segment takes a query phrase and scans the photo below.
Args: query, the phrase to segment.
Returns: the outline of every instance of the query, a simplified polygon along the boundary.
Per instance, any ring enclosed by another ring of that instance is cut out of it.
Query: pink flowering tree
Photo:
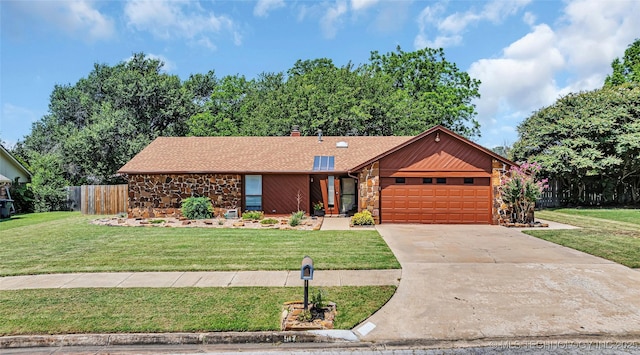
[[[515,223],[528,223],[533,222],[529,219],[530,211],[534,210],[536,200],[540,198],[543,191],[547,186],[547,179],[538,179],[537,176],[541,169],[540,163],[524,163],[517,167],[512,167],[501,179],[500,189],[503,203],[507,205],[508,209],[511,213],[511,221]]]

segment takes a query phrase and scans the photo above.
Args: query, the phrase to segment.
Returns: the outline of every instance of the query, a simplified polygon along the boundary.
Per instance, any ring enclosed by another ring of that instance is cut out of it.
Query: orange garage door
[[[381,208],[381,223],[476,224],[491,224],[491,196],[488,178],[475,178],[473,183],[464,184],[463,178],[447,178],[445,183],[438,184],[436,179],[423,180],[422,178],[407,178],[403,179],[389,178],[382,178]]]

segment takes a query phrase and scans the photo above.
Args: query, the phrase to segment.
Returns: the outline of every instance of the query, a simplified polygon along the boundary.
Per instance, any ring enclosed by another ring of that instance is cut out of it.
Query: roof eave
[[[300,170],[278,171],[237,171],[233,170],[223,171],[208,171],[204,170],[200,171],[195,170],[187,171],[167,171],[163,170],[147,171],[138,171],[130,170],[132,171],[119,170],[116,174],[138,175],[142,175],[146,174],[150,175],[173,174],[238,174],[242,175],[259,174],[296,174],[317,175],[332,174],[330,175],[347,174],[348,170],[318,171]]]

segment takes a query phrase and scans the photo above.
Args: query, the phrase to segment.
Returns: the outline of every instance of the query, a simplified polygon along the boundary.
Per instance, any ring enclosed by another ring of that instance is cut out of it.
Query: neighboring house
[[[32,174],[1,145],[0,146],[0,173],[5,179],[4,180],[8,179],[12,182],[15,182],[17,177],[19,183],[26,183],[31,181]]]
[[[9,194],[9,186],[17,181],[19,183],[26,183],[31,181],[32,174],[18,161],[0,144],[0,217],[4,218],[9,216],[9,212],[12,211],[15,213],[15,209],[12,205],[12,200]]]
[[[221,214],[230,209],[263,211],[267,214],[288,214],[299,209],[311,212],[313,203],[322,202],[328,215],[348,214],[366,209],[371,211],[377,223],[442,223],[495,224],[498,220],[499,199],[497,195],[501,171],[509,169],[514,163],[440,126],[436,126],[415,137],[382,136],[302,137],[296,129],[287,137],[161,137],[156,139],[117,172],[127,176],[129,187],[129,217],[179,216],[181,200],[190,196],[206,196],[212,200],[216,214]]]

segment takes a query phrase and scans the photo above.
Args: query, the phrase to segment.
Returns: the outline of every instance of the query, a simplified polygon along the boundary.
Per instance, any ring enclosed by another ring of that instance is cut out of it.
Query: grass
[[[0,335],[48,334],[138,332],[196,332],[219,331],[253,331],[278,330],[282,304],[286,301],[301,299],[302,288],[239,287],[235,288],[186,288],[164,289],[141,288],[127,289],[57,289],[0,291]],[[339,329],[350,329],[365,319],[387,302],[395,291],[395,286],[366,286],[362,287],[331,287],[325,288],[328,299],[337,303],[338,311],[335,327]]]
[[[614,221],[630,223],[640,225],[640,209],[571,209],[568,208],[556,210],[556,212],[575,216],[592,217]]]
[[[71,212],[59,213],[41,213],[18,216],[0,223],[0,276],[52,273],[128,271],[217,271],[240,270],[298,270],[303,255],[310,255],[314,260],[316,269],[379,269],[400,268],[399,263],[384,241],[376,231],[294,231],[251,229],[135,227],[115,227],[94,225],[89,223],[92,218]]]
[[[566,230],[544,230],[544,229],[525,231],[527,234],[613,261],[632,268],[640,268],[640,220],[640,210],[608,209],[558,209],[556,210],[547,210],[536,212],[536,217],[577,226],[582,229]]]

